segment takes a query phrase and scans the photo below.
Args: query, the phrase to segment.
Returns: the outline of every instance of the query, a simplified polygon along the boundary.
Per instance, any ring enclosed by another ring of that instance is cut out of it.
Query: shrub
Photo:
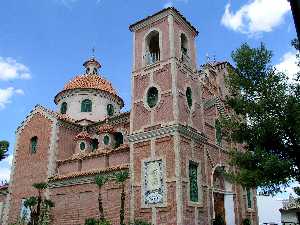
[[[85,220],[85,225],[97,225],[98,222],[99,221],[93,218],[89,218]]]
[[[111,222],[110,221],[105,219],[101,219],[98,223],[98,225],[111,225]]]
[[[100,219],[100,220],[93,218],[89,218],[85,220],[85,225],[111,225],[111,222],[105,219]]]

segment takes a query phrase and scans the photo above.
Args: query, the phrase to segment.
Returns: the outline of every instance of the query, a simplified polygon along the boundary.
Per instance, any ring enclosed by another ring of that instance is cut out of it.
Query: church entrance
[[[215,218],[217,217],[221,217],[225,219],[225,211],[224,198],[224,194],[222,193],[214,192],[214,208]]]
[[[214,213],[213,218],[215,222],[219,222],[216,224],[229,225],[235,225],[235,220],[234,203],[232,189],[232,184],[226,180],[225,181],[224,174],[224,167],[219,166],[215,170],[213,176],[213,205]]]

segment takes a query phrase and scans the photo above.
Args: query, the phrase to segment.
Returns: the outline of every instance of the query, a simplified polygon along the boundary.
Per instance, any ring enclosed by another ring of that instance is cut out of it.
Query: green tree
[[[228,106],[235,112],[221,122],[230,140],[243,144],[245,151],[240,151],[240,149],[236,149],[231,152],[231,163],[240,168],[237,173],[231,174],[234,179],[246,187],[261,187],[263,192],[267,194],[273,194],[281,190],[281,187],[288,184],[290,180],[295,180],[300,181],[300,93],[299,83],[290,83],[285,75],[277,70],[271,65],[272,53],[262,44],[257,48],[251,48],[248,44],[244,44],[232,53],[232,57],[236,67],[229,69],[228,86],[231,95],[227,97],[226,102]],[[293,42],[294,46],[299,46],[299,42]]]
[[[100,222],[102,219],[103,221],[105,217],[104,214],[103,204],[101,190],[104,184],[108,181],[108,177],[104,175],[97,175],[95,178],[95,182],[98,187],[98,205],[100,217]]]
[[[0,142],[0,161],[7,157],[8,156],[7,152],[9,147],[9,142],[3,140],[1,141]]]
[[[38,190],[37,205],[37,209],[36,212],[38,217],[40,216],[41,210],[42,198],[42,194],[43,190],[47,189],[48,185],[47,183],[34,183],[33,186],[35,188]]]
[[[117,182],[117,183],[121,184],[121,199],[120,216],[120,225],[125,225],[124,218],[125,220],[125,196],[126,198],[125,191],[125,183],[126,181],[129,177],[129,173],[126,171],[120,171],[115,174],[115,178]]]
[[[29,225],[33,225],[37,224],[37,217],[36,208],[37,202],[37,198],[33,196],[32,196],[28,198],[27,198],[24,203],[24,207],[29,208],[30,210],[30,218]]]
[[[47,199],[43,199],[42,194],[45,189],[47,189],[48,185],[47,183],[34,183],[32,186],[39,191],[37,196],[32,196],[26,199],[24,203],[25,207],[30,209],[30,220],[29,225],[46,225],[50,224],[50,209],[54,207],[54,203],[51,200]]]

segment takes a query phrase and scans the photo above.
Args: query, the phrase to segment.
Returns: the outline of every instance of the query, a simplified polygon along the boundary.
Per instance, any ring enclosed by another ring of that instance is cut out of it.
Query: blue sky
[[[295,53],[289,43],[296,35],[291,13],[286,0],[175,0],[32,0],[21,1],[16,0],[1,1],[0,15],[0,139],[8,140],[11,144],[10,153],[14,142],[14,130],[36,104],[41,104],[52,109],[56,109],[52,99],[72,77],[83,72],[82,62],[92,55],[91,48],[96,47],[96,55],[102,65],[101,74],[111,81],[125,101],[126,110],[130,109],[130,82],[132,59],[132,33],[127,29],[129,25],[167,6],[175,6],[199,31],[197,42],[198,64],[203,64],[206,59],[206,54],[215,55],[217,60],[230,60],[230,53],[243,43],[247,42],[254,46],[262,42],[266,43],[268,48],[274,51],[274,64],[278,65],[278,69],[285,69],[291,74],[295,72]],[[8,178],[10,158],[0,163],[0,179]]]

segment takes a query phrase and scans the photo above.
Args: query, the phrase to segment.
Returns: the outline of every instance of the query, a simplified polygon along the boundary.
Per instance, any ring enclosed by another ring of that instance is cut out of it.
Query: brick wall
[[[16,162],[13,180],[11,187],[12,192],[11,197],[9,215],[9,219],[8,224],[15,222],[18,220],[20,214],[21,200],[30,196],[37,195],[37,191],[32,187],[32,184],[47,181],[48,150],[50,142],[51,130],[51,121],[43,116],[41,114],[37,113],[30,119],[21,132],[17,146]],[[36,154],[32,154],[30,150],[30,139],[34,136],[38,136],[38,142]]]
[[[80,184],[78,185],[70,186],[51,189],[51,199],[54,201],[55,205],[51,213],[54,215],[53,225],[83,225],[86,218],[99,218],[98,203],[98,187],[94,184]],[[103,186],[101,191],[103,202],[105,217],[111,221],[113,225],[118,225],[119,223],[120,200],[121,188],[119,184],[114,181],[110,181]],[[126,222],[128,222],[129,204],[129,184],[127,183],[125,188],[126,192],[125,216]]]

